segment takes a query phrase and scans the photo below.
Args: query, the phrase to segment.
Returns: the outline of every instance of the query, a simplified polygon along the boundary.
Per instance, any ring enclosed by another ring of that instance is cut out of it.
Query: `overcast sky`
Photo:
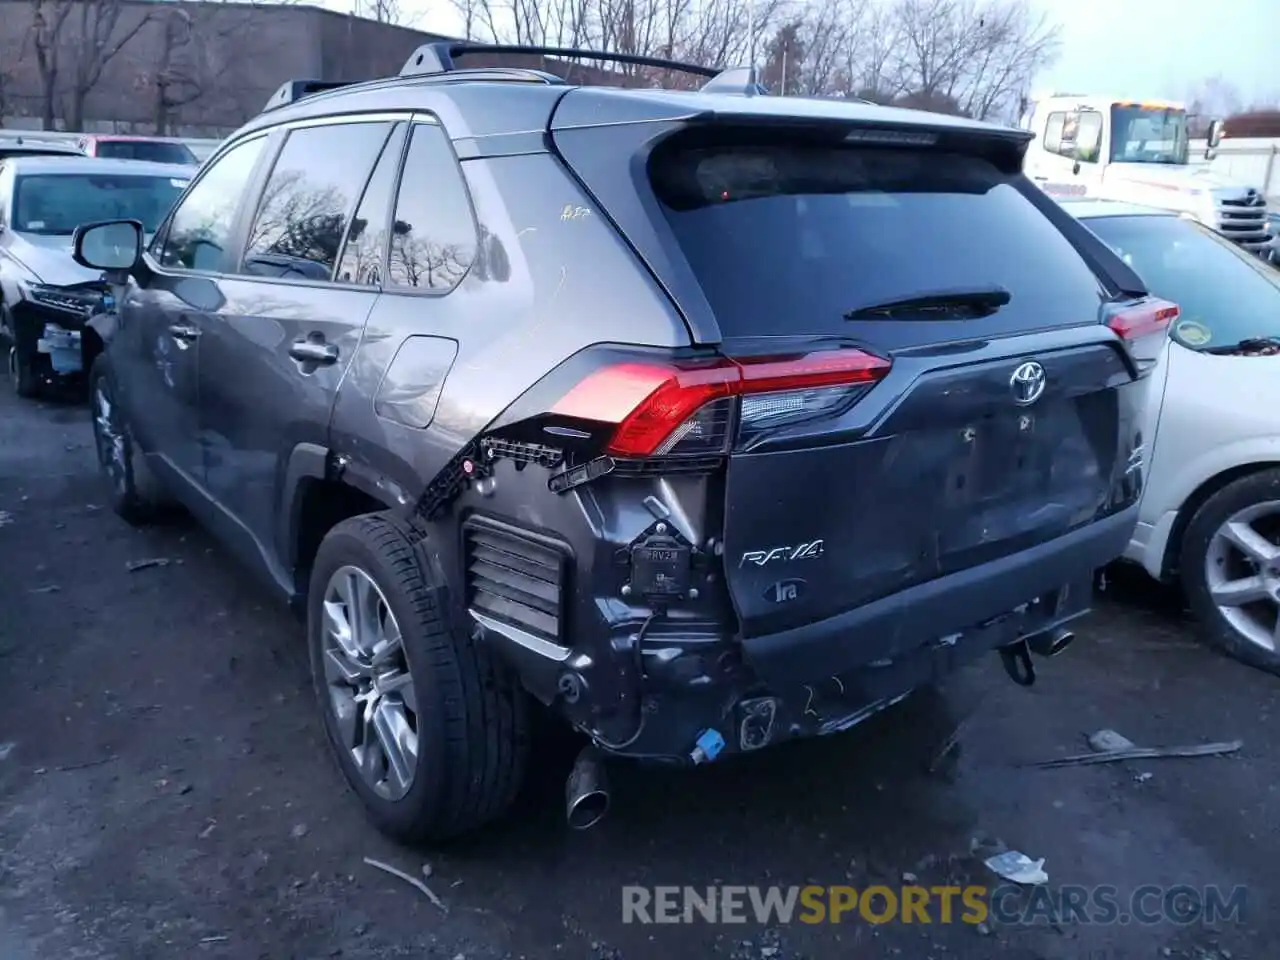
[[[1183,99],[1202,78],[1220,74],[1235,86],[1246,100],[1280,100],[1280,0],[1028,0],[1062,26],[1063,47],[1059,62],[1039,80],[1037,87],[1092,94]],[[401,0],[418,29],[458,36],[462,28],[450,0]],[[331,9],[349,11],[353,0],[320,0]]]
[[[1063,27],[1063,49],[1059,61],[1042,79],[1045,86],[1085,93],[1181,98],[1202,78],[1219,74],[1236,86],[1246,100],[1280,99],[1280,0],[1038,0],[1040,7]]]

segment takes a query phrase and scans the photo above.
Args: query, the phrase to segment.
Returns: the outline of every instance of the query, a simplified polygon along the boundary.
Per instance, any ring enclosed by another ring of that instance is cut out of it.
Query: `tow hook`
[[[1019,685],[1029,687],[1035,683],[1036,675],[1028,644],[1025,638],[1000,648],[999,652],[1004,669],[1011,679]]]

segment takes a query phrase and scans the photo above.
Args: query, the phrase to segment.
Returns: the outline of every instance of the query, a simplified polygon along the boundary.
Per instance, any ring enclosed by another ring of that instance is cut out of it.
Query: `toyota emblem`
[[[1020,406],[1028,406],[1036,402],[1044,392],[1046,385],[1046,373],[1042,365],[1035,361],[1027,361],[1017,367],[1009,380],[1015,403]]]

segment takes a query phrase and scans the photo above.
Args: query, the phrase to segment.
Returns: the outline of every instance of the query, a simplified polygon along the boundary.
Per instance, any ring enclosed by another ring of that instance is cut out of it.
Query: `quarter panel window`
[[[332,279],[341,243],[358,197],[393,125],[386,123],[340,123],[291,130],[265,186],[246,245],[242,271],[253,275],[326,281]]]
[[[241,195],[266,144],[266,137],[259,136],[235,146],[212,164],[179,202],[170,219],[166,235],[158,255],[159,262],[166,267],[214,272],[223,269],[225,249],[230,240]]]
[[[457,285],[475,260],[477,248],[477,232],[468,194],[455,158],[443,130],[437,124],[414,124],[399,188],[389,247],[389,279],[393,285],[423,290],[446,291]]]

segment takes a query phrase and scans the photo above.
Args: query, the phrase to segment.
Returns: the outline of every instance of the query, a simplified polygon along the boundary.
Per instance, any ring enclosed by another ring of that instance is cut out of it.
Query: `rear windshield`
[[[78,225],[101,220],[134,219],[142,222],[145,232],[152,234],[186,186],[187,180],[178,178],[115,174],[41,174],[17,176],[10,219],[15,230],[39,235],[64,236],[72,235]]]
[[[158,141],[107,141],[98,141],[96,149],[96,156],[106,158],[131,159],[170,163],[189,164],[197,162],[191,150],[183,144]]]
[[[677,239],[727,337],[850,332],[843,315],[850,310],[946,290],[1000,287],[1011,296],[1001,315],[1014,315],[1018,327],[1051,327],[1096,322],[1101,290],[1090,268],[1060,232],[1015,188],[1015,179],[979,158],[921,150],[792,144],[694,146],[654,153],[649,176]],[[963,335],[965,321],[934,321],[941,339]]]
[[[50,155],[55,156],[83,156],[78,151],[66,147],[25,144],[19,145],[0,144],[0,160],[9,157],[38,156]]]

